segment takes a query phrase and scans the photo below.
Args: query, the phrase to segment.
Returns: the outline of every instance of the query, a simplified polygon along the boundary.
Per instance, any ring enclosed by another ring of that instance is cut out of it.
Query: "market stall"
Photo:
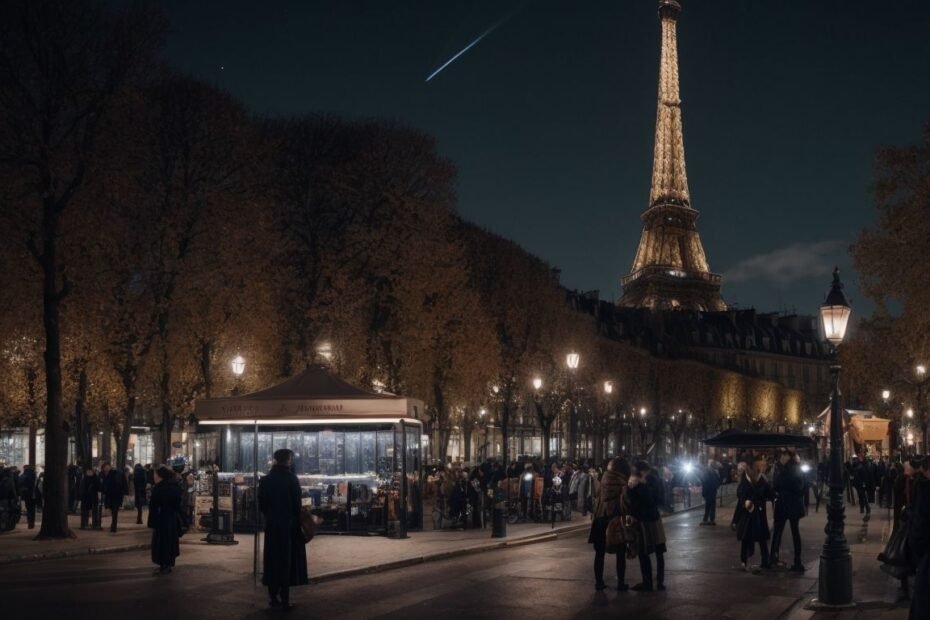
[[[235,531],[253,531],[261,525],[256,504],[256,481],[271,468],[273,451],[286,447],[294,452],[293,469],[301,484],[304,502],[323,518],[321,532],[354,532],[401,533],[422,527],[422,502],[420,494],[423,403],[414,399],[362,389],[340,379],[321,366],[315,366],[276,386],[242,396],[197,401],[195,408],[198,432],[191,438],[201,446],[214,445],[215,454],[205,455],[219,467],[219,507],[229,513]],[[198,511],[210,512],[213,500],[203,500]]]

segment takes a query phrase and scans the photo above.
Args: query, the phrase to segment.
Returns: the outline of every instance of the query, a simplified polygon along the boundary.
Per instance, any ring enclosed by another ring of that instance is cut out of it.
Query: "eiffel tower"
[[[619,305],[657,309],[682,309],[704,311],[721,311],[727,309],[720,294],[721,276],[710,271],[696,226],[698,211],[692,208],[686,173],[679,89],[677,38],[676,31],[681,5],[677,0],[658,0],[662,36],[653,171],[649,207],[641,216],[644,227],[631,271],[622,281],[623,293]]]

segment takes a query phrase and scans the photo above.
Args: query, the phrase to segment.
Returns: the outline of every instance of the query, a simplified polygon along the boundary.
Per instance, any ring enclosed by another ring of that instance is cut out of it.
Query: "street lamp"
[[[232,371],[237,377],[241,377],[244,372],[245,368],[245,362],[244,358],[240,355],[236,355],[231,362]]]
[[[580,355],[573,351],[566,355],[566,364],[569,370],[569,396],[571,405],[569,425],[569,442],[568,455],[569,459],[574,459],[577,440],[577,416],[576,401],[574,391],[574,373],[578,368],[580,361]],[[561,408],[560,408],[557,422],[559,430],[558,443],[558,449],[559,457],[561,458],[562,433],[561,414]]]
[[[840,368],[836,358],[837,349],[844,338],[851,310],[839,277],[839,269],[834,268],[832,286],[820,310],[825,339],[832,345],[831,350],[832,363],[830,368],[832,381],[830,429],[830,456],[829,499],[827,510],[826,538],[822,550],[819,568],[818,598],[811,602],[813,606],[823,608],[839,608],[853,606],[851,556],[844,530],[845,514],[842,453],[843,445],[843,423],[839,397],[838,383]]]
[[[612,394],[613,390],[613,382],[611,381],[605,381],[603,386],[605,394],[609,395]]]
[[[891,391],[886,389],[882,391],[882,398],[886,405],[891,395]]]
[[[532,380],[532,384],[535,390],[538,391],[542,388],[543,382],[541,378],[540,377],[536,377]]]

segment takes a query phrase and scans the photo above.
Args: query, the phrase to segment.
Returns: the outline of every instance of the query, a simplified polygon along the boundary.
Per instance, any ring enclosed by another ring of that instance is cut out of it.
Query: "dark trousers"
[[[641,536],[639,550],[639,560],[642,579],[642,583],[650,587],[653,585],[651,560],[650,555],[646,551],[645,542]],[[664,585],[664,552],[656,551],[656,585]]]
[[[755,545],[755,541],[748,533],[741,542],[741,553],[740,558],[742,563],[748,564],[750,558],[753,554]],[[768,568],[770,564],[769,551],[766,541],[759,541],[759,545],[761,554],[761,566],[764,568]]]
[[[716,494],[712,496],[705,497],[704,517],[703,520],[705,522],[715,522],[716,508]]]
[[[780,546],[783,532],[786,522],[790,523],[794,554],[794,565],[801,565],[801,541],[799,527],[799,518],[793,518],[789,519],[783,518],[776,518],[774,522],[774,529],[772,539],[771,557],[772,561],[777,561],[780,554]]]
[[[110,532],[117,532],[117,523],[118,519],[119,507],[110,507],[111,515],[111,519]]]
[[[856,488],[860,510],[860,514],[865,513],[870,515],[871,508],[870,510],[869,500],[866,489],[860,488]]]
[[[605,550],[596,550],[594,560],[594,571],[596,583],[604,583]],[[625,557],[625,547],[621,546],[616,555],[616,568],[618,584],[625,584],[625,568],[626,564]]]
[[[86,504],[81,501],[80,516],[80,528],[85,529],[87,528],[91,519],[95,528],[99,527],[99,517],[98,519],[99,512],[96,504]]]
[[[279,600],[286,606],[289,602],[289,586],[268,586],[269,597],[271,601]]]
[[[25,501],[27,516],[27,521],[28,529],[34,529],[35,525],[36,508],[36,504],[35,500],[31,499],[26,499]]]

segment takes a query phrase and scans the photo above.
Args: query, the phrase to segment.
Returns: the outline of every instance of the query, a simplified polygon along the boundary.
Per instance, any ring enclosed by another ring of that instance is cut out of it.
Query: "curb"
[[[442,551],[385,563],[325,573],[309,579],[311,584],[337,580],[350,577],[388,571],[405,567],[491,551],[551,541],[555,540],[562,536],[584,531],[590,528],[590,523],[583,522],[573,526],[569,526],[553,531],[515,539],[497,542],[485,543],[448,551]]]
[[[85,547],[80,549],[60,551],[53,551],[44,553],[26,554],[0,558],[0,566],[4,565],[75,557],[133,551],[151,549],[151,543],[137,543],[139,544],[105,547]]]

